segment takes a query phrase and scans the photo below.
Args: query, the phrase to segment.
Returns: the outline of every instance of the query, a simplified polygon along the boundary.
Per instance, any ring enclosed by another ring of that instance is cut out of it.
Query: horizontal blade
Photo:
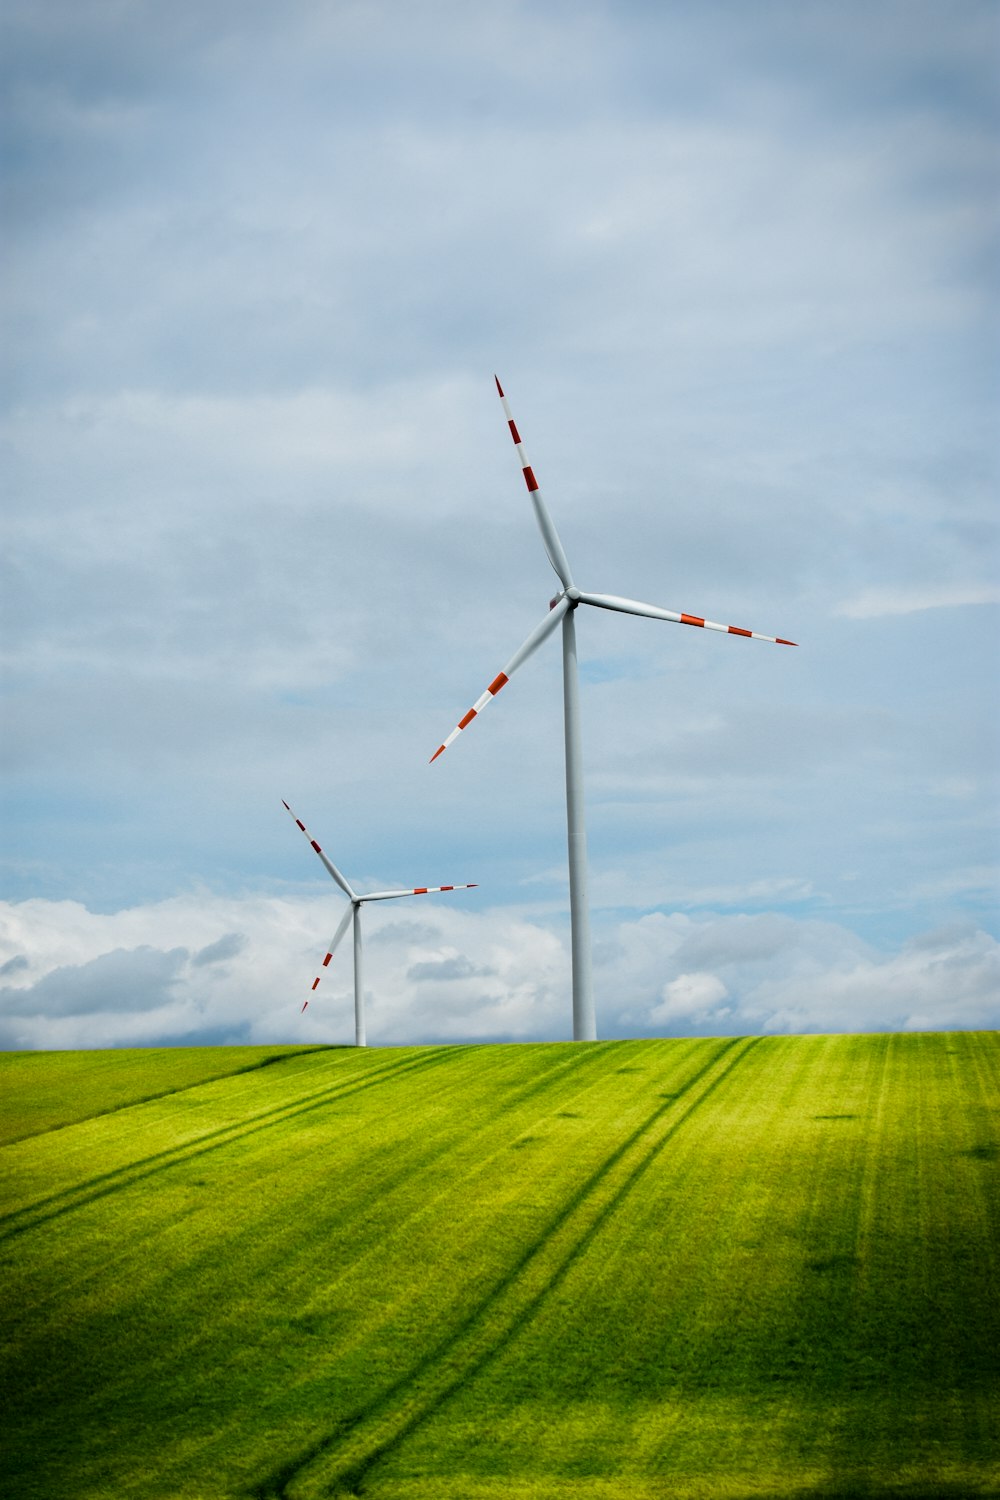
[[[345,934],[353,916],[354,908],[353,902],[346,910],[330,943],[322,964],[323,969],[328,966],[335,951]],[[313,993],[318,986],[322,976],[320,975],[313,982],[312,989]],[[309,1003],[308,997],[303,1004],[300,1013],[304,1012]]]
[[[531,497],[546,552],[552,566],[565,589],[573,586],[568,562],[551,518],[545,505],[514,420],[509,404],[497,377],[495,381],[528,490]]]
[[[431,763],[448,748],[462,731],[500,691],[520,665],[532,655],[556,626],[570,607],[570,601],[563,595],[551,608],[549,612],[473,706],[459,722],[457,726],[431,757]]]
[[[318,856],[325,867],[342,890],[352,901],[356,899],[356,894],[344,877],[309,833],[300,819],[296,816],[287,803],[282,799],[283,804]]]
[[[772,637],[738,627],[721,624],[689,614],[676,612],[618,596],[588,593],[580,591],[577,595],[578,602],[615,611],[708,629],[733,635],[793,646],[798,644],[786,639]]]
[[[440,887],[424,888],[412,888],[404,890],[395,890],[372,893],[359,897],[359,904],[370,902],[424,894],[478,888],[474,883],[461,885],[445,885]]]

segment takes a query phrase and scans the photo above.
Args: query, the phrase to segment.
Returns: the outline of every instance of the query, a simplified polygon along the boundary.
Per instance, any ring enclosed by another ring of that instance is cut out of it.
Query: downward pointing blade
[[[367,894],[359,899],[359,904],[376,901],[426,894],[477,888],[476,883],[460,885],[445,885],[440,887],[420,888],[411,888],[403,890],[394,890]]]
[[[547,555],[552,566],[565,589],[573,586],[568,562],[551,518],[541,496],[537,482],[525,451],[508,402],[497,377],[495,376],[496,387],[501,400],[522,469],[523,474],[533,505]]]
[[[472,707],[459,722],[457,726],[431,757],[431,764],[452,744],[459,734],[497,694],[521,664],[531,656],[554,629],[570,607],[570,602],[564,595],[553,605],[545,619],[540,623]]]
[[[318,842],[314,840],[302,822],[294,813],[287,802],[282,799],[283,804],[325,867],[342,890],[352,901],[356,899],[356,894],[345,878],[324,852]]]
[[[352,904],[346,910],[330,943],[322,964],[323,969],[328,966],[336,949],[344,936],[351,921],[354,909]],[[312,990],[315,991],[319,984],[322,976],[320,975],[313,981]],[[309,1003],[308,997],[303,1004],[300,1013],[304,1012]]]
[[[578,602],[615,611],[708,629],[733,635],[793,646],[798,644],[786,639],[772,637],[735,626],[720,624],[701,617],[676,612],[622,597],[602,594],[580,592],[576,595]]]

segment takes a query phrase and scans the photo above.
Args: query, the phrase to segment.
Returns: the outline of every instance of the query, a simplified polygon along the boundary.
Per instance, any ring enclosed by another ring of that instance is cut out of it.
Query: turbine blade
[[[528,490],[531,497],[547,556],[563,587],[567,589],[573,587],[569,565],[553,522],[543,500],[513,417],[509,404],[497,377],[495,376],[496,387],[501,400]]]
[[[377,901],[417,895],[477,888],[476,883],[461,885],[445,885],[440,887],[422,888],[412,888],[404,890],[393,890],[373,893],[365,895],[359,898],[359,902],[363,904],[371,901]]]
[[[282,803],[318,856],[325,867],[342,890],[352,901],[356,899],[356,894],[345,878],[312,837],[302,822],[294,813],[287,802],[282,799]]]
[[[322,964],[323,969],[328,966],[333,955],[345,934],[350,923],[353,913],[353,902],[345,912],[330,943]],[[313,981],[312,989],[313,993],[319,985],[322,974]],[[303,1004],[300,1013],[304,1012],[309,1003],[308,997]]]
[[[564,595],[557,599],[549,612],[473,706],[459,722],[457,726],[431,757],[431,762],[438,758],[453,742],[461,731],[478,715],[507,682],[519,666],[533,654],[556,626],[570,607],[570,602]]]
[[[676,612],[622,597],[602,594],[587,593],[580,591],[577,596],[579,602],[610,610],[703,628],[744,637],[793,646],[798,643],[782,638],[772,637],[735,626],[720,624],[701,617]]]

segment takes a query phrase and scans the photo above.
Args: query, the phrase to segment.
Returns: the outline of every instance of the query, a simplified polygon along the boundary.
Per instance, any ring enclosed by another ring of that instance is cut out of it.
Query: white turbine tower
[[[574,614],[580,604],[786,645],[797,643],[617,596],[584,592],[575,586],[567,558],[541,494],[503,390],[494,377],[535,512],[545,551],[562,587],[550,603],[549,612],[431,758],[431,762],[441,755],[561,622],[562,632],[564,721],[571,931],[573,1034],[576,1041],[596,1040],[596,1025],[592,985],[587,880],[578,677]]]
[[[475,884],[383,891],[361,895],[356,892],[322,849],[287,803],[282,799],[283,804],[333,879],[351,901],[338,926],[323,960],[323,967],[327,967],[353,919],[355,1027],[356,1046],[366,1046],[366,1036],[363,979],[363,956],[361,926],[361,908],[366,903],[445,891],[460,890],[476,888]],[[316,976],[311,989],[316,990],[322,976]],[[309,1003],[308,997],[300,1009],[303,1013]]]

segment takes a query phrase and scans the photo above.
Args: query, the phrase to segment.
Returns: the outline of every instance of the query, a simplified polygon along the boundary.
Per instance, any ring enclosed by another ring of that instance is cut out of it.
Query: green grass
[[[3,1087],[3,1108],[0,1112],[0,1146],[34,1135],[181,1091],[199,1083],[245,1071],[251,1071],[314,1049],[284,1046],[268,1048],[249,1046],[210,1048],[172,1048],[66,1052],[25,1052],[0,1054],[0,1075]]]
[[[293,1500],[358,1493],[376,1500],[666,1500],[1000,1495],[999,1037],[986,1033],[395,1049],[224,1049],[0,1057],[5,1123],[0,1241],[4,1293],[2,1494],[22,1500]]]

